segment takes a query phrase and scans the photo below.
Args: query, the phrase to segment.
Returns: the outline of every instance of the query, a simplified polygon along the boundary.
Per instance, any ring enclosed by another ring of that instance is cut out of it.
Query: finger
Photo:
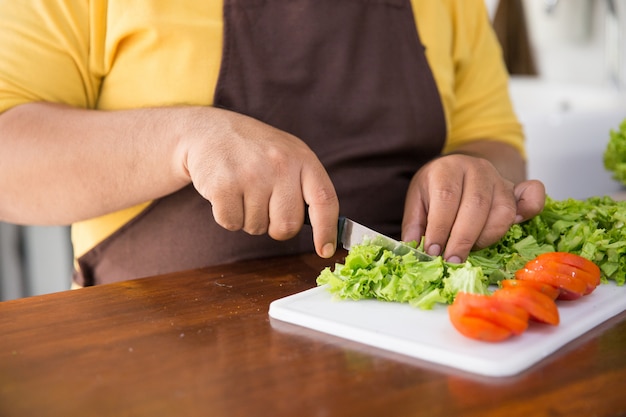
[[[411,202],[409,207],[405,203],[405,209],[402,224],[402,229],[401,240],[405,242],[415,241],[419,244],[424,236],[425,235],[426,227],[427,212],[423,202],[416,199]]]
[[[339,211],[339,202],[333,185],[321,163],[312,163],[303,167],[302,174],[302,191],[304,200],[309,206],[308,213],[313,232],[313,238],[316,251],[319,256],[326,258],[331,257],[335,253],[337,245],[337,226]]]
[[[496,189],[493,203],[487,218],[485,224],[472,249],[477,249],[487,247],[499,241],[510,228],[512,224],[525,220],[539,213],[543,208],[545,200],[545,189],[543,185],[540,181],[533,180],[521,183],[514,187],[508,182],[501,183]],[[521,213],[525,213],[520,215],[520,203],[523,199]]]
[[[477,249],[486,247],[495,243],[508,231],[515,220],[517,209],[516,199],[513,190],[513,184],[507,181],[497,183],[494,192],[493,201],[484,225],[472,249]]]
[[[214,196],[209,200],[212,205],[212,211],[214,219],[218,225],[230,231],[236,231],[241,230],[244,226],[244,210],[243,197],[241,194],[233,192],[222,192]]]
[[[427,210],[426,206],[427,196],[423,192],[417,180],[413,180],[407,193],[402,223],[402,233],[401,240],[407,242],[415,240],[420,243],[425,233],[427,221]]]
[[[515,197],[517,201],[517,215],[515,220],[516,224],[529,219],[540,213],[543,209],[545,202],[546,194],[544,184],[537,180],[529,180],[520,183],[515,186],[514,191]]]
[[[257,191],[251,195],[250,194],[244,195],[243,203],[244,207],[244,213],[243,230],[250,235],[260,235],[265,233],[268,231],[269,219],[269,197]]]
[[[304,219],[304,203],[300,187],[278,187],[272,194],[269,203],[269,222],[268,233],[273,239],[280,240],[286,240],[292,238],[299,232],[302,227]]]
[[[442,251],[449,237],[458,212],[462,194],[463,174],[450,177],[442,177],[444,181],[440,181],[429,187],[428,194],[427,222],[424,239],[424,247],[427,253],[434,256],[441,255]],[[438,178],[435,174],[434,178]]]
[[[480,171],[471,171],[466,173],[463,183],[463,191],[457,214],[444,251],[444,258],[450,262],[461,262],[466,258],[481,233],[486,222],[491,208],[494,192],[492,182],[487,180],[478,173]]]

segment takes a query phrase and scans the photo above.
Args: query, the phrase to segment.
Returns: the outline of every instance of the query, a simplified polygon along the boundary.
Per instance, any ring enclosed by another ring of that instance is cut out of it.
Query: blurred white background
[[[604,167],[603,155],[610,137],[610,130],[617,130],[621,121],[626,118],[626,0],[522,0],[532,49],[538,73],[536,77],[513,76],[511,80],[511,96],[519,117],[524,125],[527,141],[529,176],[544,181],[549,196],[557,199],[574,198],[581,199],[598,195],[616,195],[623,189],[623,185],[615,181]],[[494,14],[498,1],[489,1],[488,7]]]

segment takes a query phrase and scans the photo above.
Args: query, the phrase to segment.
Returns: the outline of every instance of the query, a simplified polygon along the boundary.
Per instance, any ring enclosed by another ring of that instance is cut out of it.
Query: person
[[[424,240],[425,251],[461,263],[472,249],[495,243],[512,225],[540,213],[546,194],[541,182],[525,178],[523,133],[508,96],[506,70],[482,0],[214,0],[210,1],[120,0],[0,1],[4,24],[0,28],[0,220],[21,224],[71,224],[76,267],[75,283],[93,285],[242,260],[315,251],[322,257],[332,257],[337,247],[337,219],[340,214],[401,240]],[[307,208],[311,227],[302,225]]]

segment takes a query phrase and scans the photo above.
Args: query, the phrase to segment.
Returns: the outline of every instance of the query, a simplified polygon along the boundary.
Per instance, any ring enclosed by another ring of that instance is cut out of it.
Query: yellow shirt
[[[108,110],[171,105],[211,105],[221,61],[223,20],[221,0],[36,0],[22,1],[0,1],[0,14],[4,23],[0,26],[0,112],[23,103],[35,101],[59,102],[78,107]],[[447,123],[446,153],[460,145],[478,139],[493,139],[511,144],[524,152],[522,129],[513,112],[507,89],[508,80],[498,44],[488,20],[483,0],[411,0],[418,30],[442,100]],[[75,255],[80,256],[140,212],[148,203],[73,225],[72,232]]]

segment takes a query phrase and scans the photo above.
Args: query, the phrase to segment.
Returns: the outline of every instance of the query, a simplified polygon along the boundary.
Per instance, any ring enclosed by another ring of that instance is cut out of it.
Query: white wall
[[[7,300],[19,298],[25,296],[25,286],[22,257],[22,237],[21,228],[15,225],[0,222],[0,300]]]
[[[546,0],[525,0],[524,4],[531,39],[537,59],[541,78],[549,80],[599,85],[605,85],[610,82],[608,74],[606,34],[607,22],[607,2],[603,0],[560,0],[551,11],[547,11]],[[626,27],[626,0],[615,0],[621,20],[622,28]],[[616,43],[613,48],[619,48]],[[620,48],[624,49],[624,43]]]
[[[9,300],[23,297],[50,293],[69,289],[71,284],[72,264],[72,251],[68,227],[56,226],[30,226],[26,227],[5,223],[0,223],[0,300]]]
[[[28,226],[23,229],[24,241],[24,258],[27,295],[38,295],[70,289],[73,266],[73,255],[68,227],[60,226]]]
[[[603,157],[612,129],[616,129],[626,116],[626,68],[622,60],[620,69],[610,65],[611,58],[618,56],[623,60],[626,56],[626,0],[615,0],[622,32],[616,37],[608,36],[607,30],[611,21],[607,14],[607,0],[561,0],[549,11],[547,5],[554,2],[542,0],[524,0],[530,39],[537,62],[539,77],[534,79],[513,77],[511,84],[512,99],[525,130],[527,143],[529,176],[543,181],[549,196],[557,199],[574,198],[581,199],[596,195],[620,195],[624,186],[615,181],[604,167]]]

